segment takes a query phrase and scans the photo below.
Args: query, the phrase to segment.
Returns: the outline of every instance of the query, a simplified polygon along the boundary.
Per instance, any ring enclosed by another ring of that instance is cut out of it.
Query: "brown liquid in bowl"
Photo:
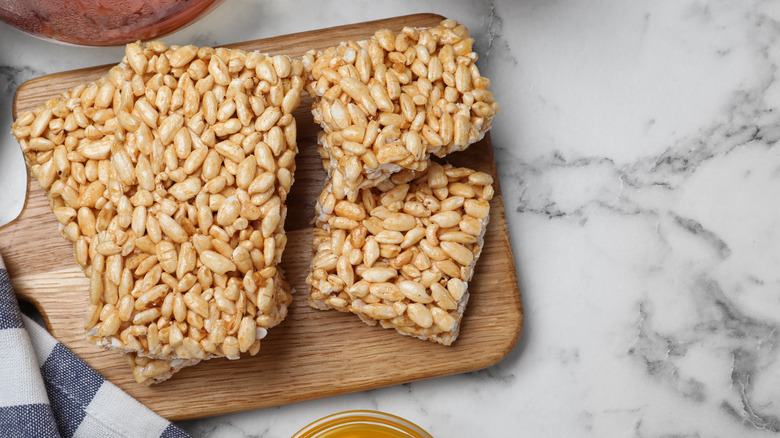
[[[138,40],[147,40],[156,38],[174,31],[190,23],[215,8],[223,0],[20,0],[0,0],[0,19],[21,30],[36,36],[78,45],[101,46],[119,45]]]

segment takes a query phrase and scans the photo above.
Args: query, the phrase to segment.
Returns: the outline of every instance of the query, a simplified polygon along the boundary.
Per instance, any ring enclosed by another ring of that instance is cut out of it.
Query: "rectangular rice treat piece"
[[[424,171],[431,153],[441,157],[452,152],[463,150],[483,137],[499,108],[488,88],[491,81],[481,75],[475,63],[477,59],[467,28],[453,20],[444,20],[439,26],[425,29],[405,28],[397,35],[386,29],[377,31],[370,39],[363,41],[348,41],[320,52],[311,51],[302,58],[311,81],[306,88],[314,98],[313,113],[315,121],[321,124],[326,133],[322,146],[331,155],[326,167],[333,182],[345,180],[348,192],[375,185],[402,169]]]
[[[393,328],[402,334],[449,345],[456,339],[469,296],[468,285],[481,252],[484,235],[489,218],[489,202],[493,195],[492,179],[488,174],[431,162],[427,170],[422,172],[402,171],[375,187],[362,189],[350,195],[337,196],[331,183],[327,183],[316,204],[316,227],[314,231],[312,268],[306,282],[311,286],[309,304],[318,310],[333,309],[357,314],[366,324]]]
[[[160,383],[169,379],[176,373],[184,368],[196,365],[202,361],[201,359],[156,359],[145,356],[140,356],[139,353],[124,353],[123,355],[132,372],[135,379],[139,384],[150,385]],[[291,292],[290,285],[280,277],[276,283],[276,296],[280,296],[291,297]],[[260,344],[256,342],[249,351],[250,356],[258,353]],[[264,338],[268,330],[259,328],[256,337],[259,340]],[[287,302],[279,299],[279,303]],[[208,360],[208,358],[202,360]]]
[[[160,42],[127,45],[125,59],[95,83],[80,85],[31,112],[23,113],[12,126],[31,171],[41,185],[61,226],[61,234],[74,244],[75,258],[90,279],[90,303],[85,322],[89,340],[103,347],[157,359],[190,360],[224,356],[237,359],[241,352],[257,352],[259,334],[283,320],[292,297],[276,267],[286,243],[283,226],[286,213],[285,201],[293,180],[297,150],[294,111],[304,84],[302,63],[283,57],[223,48],[169,47]]]

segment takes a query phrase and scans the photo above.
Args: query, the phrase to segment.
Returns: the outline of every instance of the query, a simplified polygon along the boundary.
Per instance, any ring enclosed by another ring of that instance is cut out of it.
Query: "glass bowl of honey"
[[[398,416],[382,412],[366,410],[352,410],[330,415],[315,421],[305,427],[295,434],[292,438],[433,438],[430,434],[415,424]]]

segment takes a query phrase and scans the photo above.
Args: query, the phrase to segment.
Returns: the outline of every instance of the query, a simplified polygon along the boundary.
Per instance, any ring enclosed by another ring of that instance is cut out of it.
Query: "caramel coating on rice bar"
[[[493,195],[492,179],[488,174],[431,162],[425,172],[402,171],[373,188],[365,188],[344,197],[335,196],[332,184],[328,182],[317,203],[316,227],[314,231],[312,269],[306,280],[311,287],[309,305],[319,309],[333,309],[357,314],[367,324],[393,328],[402,334],[449,345],[456,339],[469,296],[468,285],[481,251],[483,238],[489,218],[489,202]]]
[[[430,153],[441,157],[449,153],[462,150],[483,137],[499,108],[488,88],[490,81],[481,75],[476,65],[477,54],[471,50],[473,41],[465,27],[453,20],[444,20],[439,26],[425,29],[405,28],[396,35],[386,29],[377,31],[370,39],[363,41],[347,41],[321,52],[308,52],[303,59],[311,80],[306,89],[314,98],[313,110],[314,118],[326,131],[325,149],[331,156],[327,168],[331,177],[338,171],[347,184],[347,191],[373,186],[403,168],[420,171],[425,169]]]
[[[22,114],[12,126],[31,171],[41,185],[61,226],[61,234],[74,245],[74,257],[90,279],[90,303],[85,320],[89,340],[105,348],[134,353],[148,358],[192,360],[223,356],[238,358],[241,352],[257,352],[258,334],[282,321],[292,297],[277,267],[286,243],[284,231],[285,201],[293,180],[297,150],[295,120],[292,115],[303,88],[303,65],[286,57],[221,48],[170,46],[156,42],[128,44],[123,61],[94,83],[77,86],[31,112]]]

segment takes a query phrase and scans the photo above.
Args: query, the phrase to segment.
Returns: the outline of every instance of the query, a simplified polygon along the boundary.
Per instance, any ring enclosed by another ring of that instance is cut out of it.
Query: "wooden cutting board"
[[[311,99],[306,95],[296,113],[300,151],[293,189],[288,198],[287,229],[289,240],[281,265],[297,292],[288,317],[281,325],[269,331],[258,356],[234,361],[214,359],[179,372],[173,379],[150,388],[136,383],[119,353],[102,351],[85,340],[83,321],[88,302],[88,281],[73,259],[72,245],[60,236],[56,220],[38,183],[28,174],[27,200],[20,217],[0,230],[0,250],[20,299],[32,302],[42,314],[52,334],[104,376],[163,417],[176,421],[284,404],[481,369],[497,363],[508,354],[518,340],[523,326],[523,313],[490,136],[466,150],[448,157],[450,162],[490,173],[494,177],[496,194],[491,203],[491,218],[482,255],[469,288],[471,296],[458,340],[449,347],[402,336],[391,330],[367,326],[354,315],[310,309],[307,305],[308,286],[304,282],[310,262],[311,226],[315,202],[326,176],[316,151],[316,127],[310,113]],[[347,39],[365,39],[382,27],[398,32],[403,26],[424,27],[435,26],[443,17],[431,14],[419,14],[234,44],[227,47],[299,56],[309,49],[321,49]],[[26,82],[17,91],[13,107],[14,117],[80,83],[94,81],[110,67],[103,66],[49,75]]]

